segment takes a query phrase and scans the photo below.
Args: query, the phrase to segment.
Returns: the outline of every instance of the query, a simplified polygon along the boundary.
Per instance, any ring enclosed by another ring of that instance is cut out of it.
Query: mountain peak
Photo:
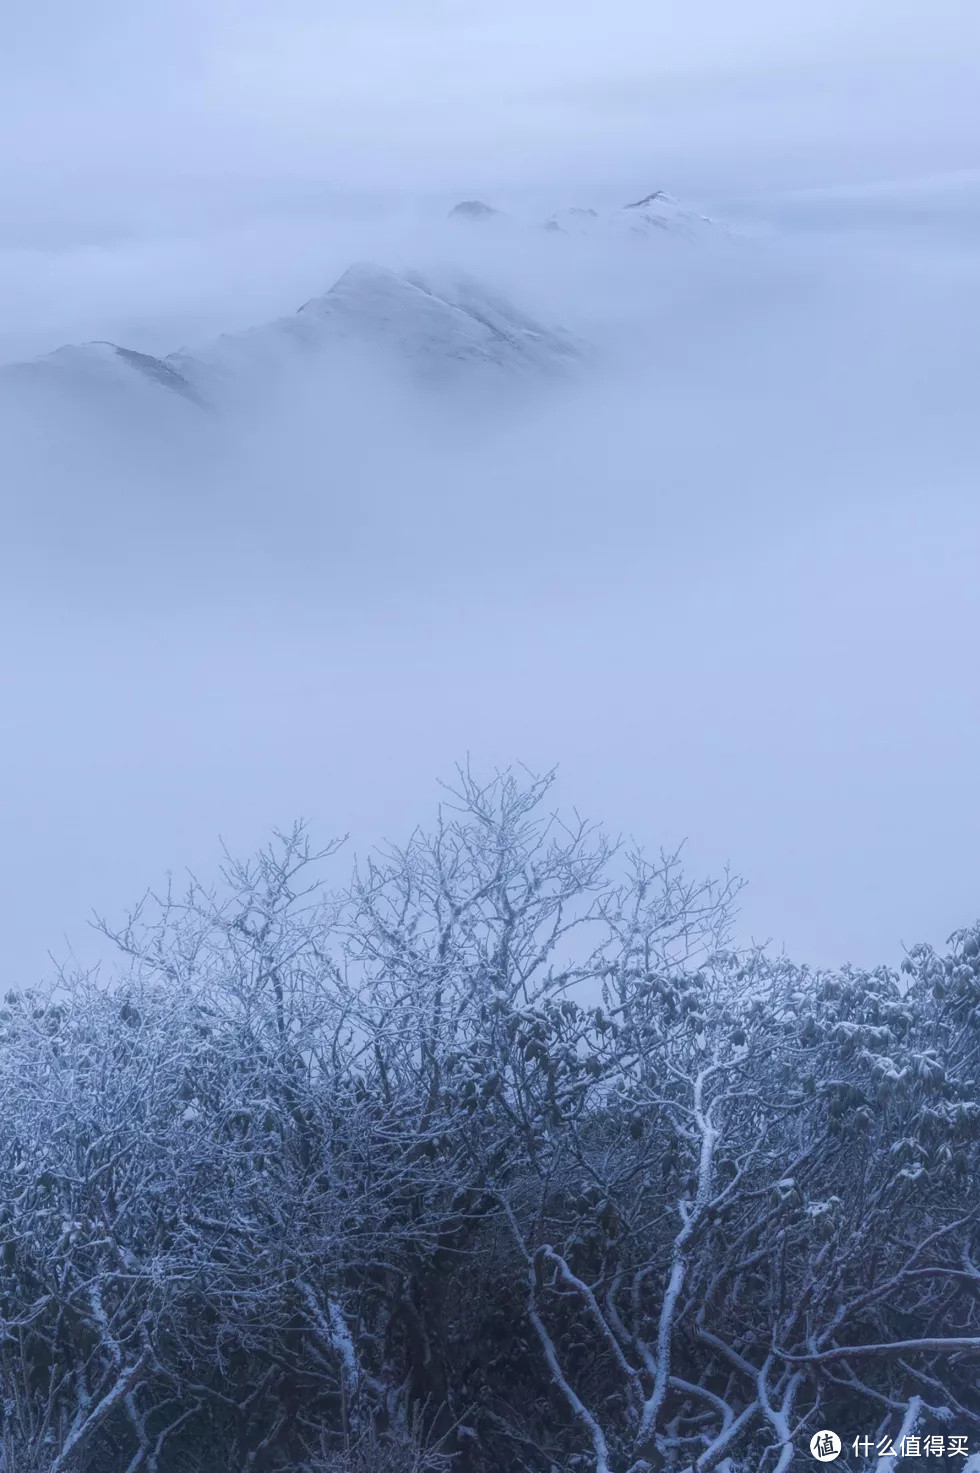
[[[626,205],[624,208],[631,209],[639,209],[657,202],[668,203],[675,206],[676,202],[666,191],[658,190],[653,192],[641,199]]]
[[[298,313],[311,313],[329,309],[339,303],[346,303],[371,296],[397,294],[414,288],[405,279],[389,269],[367,261],[352,263],[325,293],[309,300],[297,309]]]
[[[448,219],[459,218],[473,220],[482,220],[502,214],[498,210],[479,200],[464,200],[455,205],[449,213]]]
[[[357,363],[363,351],[387,353],[416,379],[448,382],[471,370],[489,369],[494,375],[531,372],[547,376],[564,371],[580,358],[580,345],[562,331],[548,329],[476,281],[451,273],[446,276],[404,275],[366,260],[350,265],[326,292],[305,302],[293,315],[224,336],[194,352],[182,351],[159,358],[105,341],[67,346],[31,363],[11,366],[0,374],[0,385],[49,386],[87,403],[94,389],[126,415],[126,405],[137,401],[115,398],[135,389],[145,403],[148,390],[169,400],[182,399],[201,409],[241,402],[255,403],[314,358],[339,365],[349,353]]]
[[[677,199],[664,190],[656,190],[618,209],[600,213],[593,209],[574,207],[560,210],[547,221],[544,228],[550,232],[595,239],[623,237],[651,239],[665,235],[690,239],[710,236],[713,231],[730,234],[725,228],[706,216],[683,206]]]
[[[207,406],[192,384],[173,364],[163,359],[104,340],[95,340],[83,343],[65,345],[31,362],[9,365],[2,370],[5,383],[30,383],[41,387],[46,383],[71,391],[114,390],[126,384],[141,384],[146,388],[163,388],[202,409]]]

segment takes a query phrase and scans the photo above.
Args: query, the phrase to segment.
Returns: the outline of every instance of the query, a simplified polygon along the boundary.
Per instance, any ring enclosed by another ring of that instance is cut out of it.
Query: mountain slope
[[[0,371],[0,389],[27,391],[17,402],[63,410],[66,400],[83,413],[96,410],[129,418],[167,406],[165,411],[197,414],[245,399],[252,404],[320,361],[342,367],[358,360],[432,383],[483,373],[498,379],[520,374],[550,375],[567,369],[580,355],[570,335],[545,328],[470,278],[443,273],[438,282],[421,274],[406,276],[367,263],[351,266],[327,292],[308,301],[293,314],[239,333],[225,335],[199,350],[183,350],[161,358],[106,342],[67,346],[30,363],[13,365]]]
[[[305,303],[296,313],[242,333],[224,336],[203,351],[173,354],[165,362],[207,398],[219,397],[224,388],[303,361],[303,357],[337,355],[351,348],[382,354],[417,378],[432,381],[479,367],[496,373],[553,372],[576,360],[578,349],[567,334],[546,329],[470,279],[451,276],[436,283],[422,274],[402,275],[364,262],[349,268],[328,292]]]
[[[727,227],[707,216],[686,208],[665,191],[657,190],[617,210],[601,213],[593,209],[574,207],[559,211],[546,222],[544,228],[550,232],[590,238],[617,237],[653,238],[667,234],[691,240],[716,234],[729,234]]]
[[[452,220],[475,221],[483,222],[495,218],[503,218],[503,213],[497,209],[488,205],[482,201],[474,199],[468,199],[460,202],[451,209],[448,218]]]
[[[48,390],[72,396],[110,395],[120,391],[146,394],[162,390],[203,409],[204,404],[194,387],[171,362],[105,341],[98,341],[79,345],[68,345],[32,362],[10,365],[0,370],[0,381],[8,388],[18,387],[44,392]]]

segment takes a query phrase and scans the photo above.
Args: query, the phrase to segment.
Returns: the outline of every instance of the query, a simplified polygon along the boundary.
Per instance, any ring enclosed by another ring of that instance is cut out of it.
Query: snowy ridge
[[[501,211],[479,200],[472,199],[459,202],[449,213],[449,219],[476,221],[485,221],[495,217],[499,219],[504,215]]]
[[[422,274],[402,275],[366,262],[351,266],[325,295],[308,300],[296,313],[241,334],[224,336],[201,353],[172,355],[166,362],[209,397],[237,378],[295,362],[301,355],[334,353],[348,345],[385,350],[417,376],[428,380],[476,366],[503,373],[528,370],[549,373],[575,360],[578,350],[569,335],[545,328],[468,278],[447,277],[437,283]]]
[[[585,347],[568,332],[544,326],[475,279],[455,272],[401,274],[363,261],[352,266],[324,293],[307,301],[294,313],[244,331],[223,335],[212,343],[158,357],[106,341],[65,346],[37,360],[0,369],[0,388],[27,388],[36,394],[112,408],[115,396],[131,406],[182,400],[184,412],[197,413],[243,397],[254,399],[312,359],[343,361],[346,354],[372,352],[415,379],[437,384],[482,372],[497,376],[562,374],[586,356]],[[731,236],[727,227],[684,206],[664,191],[659,190],[607,213],[576,206],[557,211],[543,226],[547,232],[605,246],[667,237],[682,242]],[[466,199],[450,210],[450,220],[479,230],[540,233],[541,223],[524,225],[480,199]]]
[[[56,391],[83,399],[94,391],[177,397],[198,409],[216,408],[239,392],[253,393],[313,358],[339,356],[357,349],[383,354],[414,377],[431,382],[481,368],[498,376],[516,373],[550,374],[563,370],[578,359],[579,349],[569,334],[545,328],[470,278],[445,275],[437,283],[421,274],[404,276],[366,262],[351,266],[327,292],[306,302],[295,313],[240,333],[225,335],[200,350],[176,352],[161,358],[106,342],[67,346],[31,363],[14,365],[0,373],[2,383]]]
[[[574,207],[559,211],[545,223],[545,229],[551,232],[591,238],[635,237],[648,239],[669,234],[692,240],[715,234],[732,234],[729,228],[708,216],[682,206],[675,198],[664,191],[657,190],[615,211],[602,213],[593,209]]]
[[[4,385],[43,389],[50,388],[71,394],[124,390],[149,391],[163,389],[201,408],[203,403],[194,387],[170,361],[103,341],[77,345],[66,345],[33,362],[12,365],[0,371]]]
[[[675,236],[691,241],[701,238],[732,236],[736,233],[724,223],[684,205],[664,190],[655,190],[617,209],[601,211],[590,207],[572,206],[559,209],[542,224],[548,233],[605,241],[611,244],[629,239]],[[463,200],[449,212],[449,220],[485,229],[488,225],[515,224],[519,230],[541,229],[541,221],[520,224],[504,213],[481,200]]]

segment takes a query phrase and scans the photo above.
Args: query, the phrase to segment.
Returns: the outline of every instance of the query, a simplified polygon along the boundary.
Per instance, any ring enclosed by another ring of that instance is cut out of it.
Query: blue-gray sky
[[[65,337],[125,336],[152,350],[287,310],[293,293],[316,290],[336,263],[328,247],[340,220],[373,220],[394,208],[440,212],[455,197],[477,193],[519,209],[550,211],[569,202],[620,203],[657,186],[724,210],[745,205],[771,211],[773,192],[842,187],[968,170],[978,165],[980,9],[961,0],[827,0],[788,4],[781,0],[624,0],[428,0],[424,3],[226,0],[90,0],[17,0],[5,10],[0,58],[0,219],[0,362],[51,348]]]
[[[0,71],[0,121],[5,137],[0,228],[9,236],[73,239],[91,232],[172,230],[176,221],[309,207],[332,191],[593,186],[632,190],[659,178],[703,190],[820,184],[975,164],[980,11],[961,0],[824,0],[803,4],[771,0],[613,0],[598,7],[589,0],[445,0],[326,3],[322,0],[173,0],[161,6],[142,0],[21,0],[6,9]]]
[[[460,195],[482,194],[532,219],[566,203],[619,203],[655,186],[791,224],[799,255],[740,255],[736,272],[674,283],[663,261],[630,277],[618,261],[575,284],[539,252],[513,278],[531,309],[641,325],[650,356],[631,382],[596,374],[583,398],[462,442],[410,405],[326,386],[316,413],[255,434],[236,464],[200,463],[171,484],[161,463],[149,479],[93,436],[89,468],[51,488],[31,463],[5,468],[0,810],[7,969],[32,976],[66,931],[78,946],[90,905],[115,913],[170,866],[211,864],[218,833],[245,849],[302,812],[365,843],[423,821],[452,762],[562,764],[563,797],[654,846],[688,836],[694,869],[731,862],[749,878],[744,927],[817,961],[896,959],[903,941],[936,940],[980,911],[975,842],[978,790],[976,427],[980,10],[959,0],[803,4],[554,0],[394,3],[39,0],[7,7],[0,70],[0,361],[93,337],[159,352],[291,311],[364,253],[401,266],[434,244],[423,223]]]

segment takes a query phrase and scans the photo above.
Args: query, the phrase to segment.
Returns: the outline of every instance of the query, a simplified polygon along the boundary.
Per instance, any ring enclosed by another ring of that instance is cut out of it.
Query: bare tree
[[[861,1428],[876,1438],[980,1439],[980,1246],[978,1242],[980,930],[957,932],[946,955],[915,949],[901,978],[888,970],[817,972],[730,945],[738,881],[688,881],[676,853],[650,859],[551,809],[552,778],[505,771],[485,781],[461,769],[433,828],[358,865],[349,883],[334,880],[339,845],[316,851],[298,826],[246,864],[227,857],[217,884],[146,897],[114,936],[124,965],[118,978],[57,978],[47,992],[11,992],[0,1010],[0,1447],[3,1473],[366,1473],[393,1467],[453,1473],[786,1473],[819,1425]],[[842,1466],[866,1465],[847,1447]]]

